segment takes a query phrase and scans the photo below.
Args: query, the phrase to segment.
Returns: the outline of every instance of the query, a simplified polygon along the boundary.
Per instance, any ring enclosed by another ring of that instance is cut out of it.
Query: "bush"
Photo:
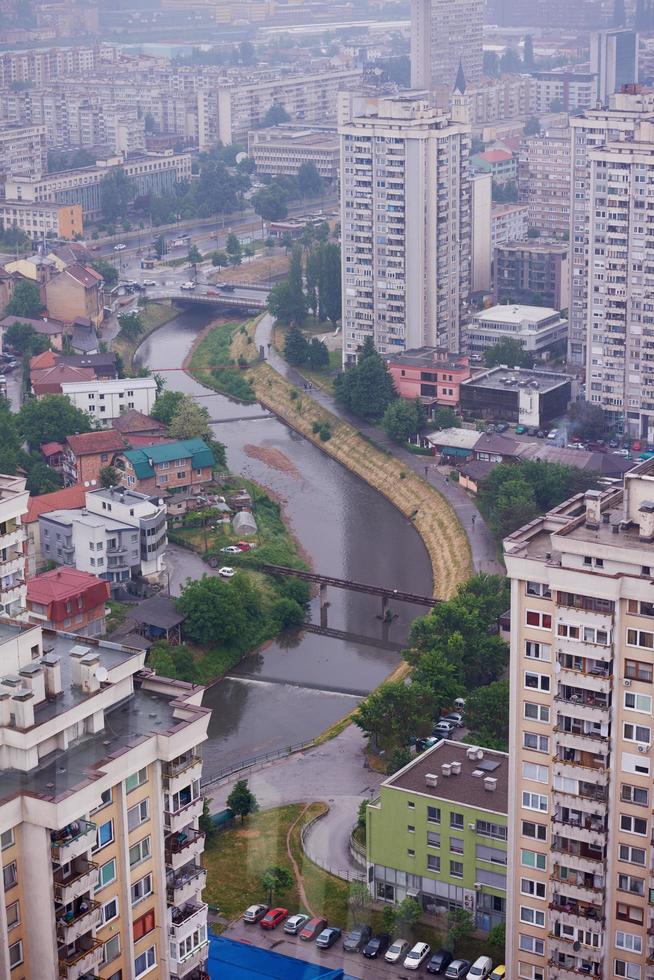
[[[320,427],[319,432],[320,439],[323,443],[330,440],[332,435],[331,430],[329,423],[325,423]]]
[[[292,598],[283,597],[276,600],[273,604],[271,612],[273,618],[279,631],[289,629],[297,629],[304,623],[305,617],[305,612],[301,605]]]

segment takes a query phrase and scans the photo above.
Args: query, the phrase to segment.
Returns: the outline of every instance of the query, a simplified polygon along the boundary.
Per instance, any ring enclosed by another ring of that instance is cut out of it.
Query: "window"
[[[17,863],[14,861],[3,867],[3,878],[5,891],[9,890],[17,884]]]
[[[407,832],[410,833],[415,833],[415,826],[413,825],[407,825]]]
[[[116,863],[115,859],[112,859],[100,867],[99,872],[98,883],[95,888],[95,892],[97,892],[111,883],[116,879]]]
[[[150,932],[155,928],[155,913],[154,909],[151,909],[142,916],[133,922],[133,937],[135,942],[139,940],[145,935]]]
[[[0,834],[0,849],[5,850],[10,847],[13,846],[15,842],[13,829],[10,829]]]
[[[637,906],[633,906],[620,902],[616,902],[616,918],[620,920],[642,925],[644,920],[644,913],[642,908]]]
[[[523,934],[519,934],[519,948],[520,950],[540,955],[544,955],[544,941],[528,935]]]
[[[415,857],[415,849],[407,849],[407,853],[408,857],[413,858]]]
[[[427,832],[427,845],[431,847],[440,847],[440,833],[432,832]]]
[[[533,925],[540,927],[544,927],[545,923],[545,912],[526,906],[520,906],[520,921],[523,923]]]
[[[524,686],[529,689],[537,690],[546,692],[550,690],[550,679],[547,675],[526,671],[524,675]]]
[[[128,832],[130,832],[148,819],[149,815],[149,803],[148,799],[145,799],[127,811]]]
[[[624,831],[643,836],[647,836],[647,820],[629,815],[621,814],[620,817],[620,828]]]
[[[22,941],[19,941],[9,946],[9,960],[10,968],[13,969],[17,966],[23,963],[23,952]]]
[[[549,723],[550,711],[549,706],[537,704],[538,703],[524,702],[524,718],[533,720],[544,723]]]
[[[526,809],[535,810],[542,812],[547,812],[548,808],[548,798],[544,795],[527,792],[523,792],[522,797],[522,807]]]
[[[542,969],[531,964],[520,961],[518,963],[518,974],[521,980],[544,980],[544,973]]]
[[[632,629],[627,629],[627,645],[650,649],[654,649],[654,632]]]
[[[130,867],[133,867],[137,864],[145,860],[150,856],[151,850],[151,840],[149,836],[129,848],[129,857]]]
[[[429,806],[427,808],[427,818],[428,822],[439,823],[441,822],[441,813],[440,808]]]
[[[464,854],[464,840],[460,838],[456,837],[449,837],[449,848],[450,852],[460,854]]]
[[[131,885],[131,903],[133,907],[145,898],[152,894],[153,890],[152,879],[152,874],[148,874]]]
[[[624,891],[633,894],[643,896],[645,891],[644,886],[644,879],[630,875],[624,874],[618,874],[618,890]]]
[[[450,814],[450,827],[453,829],[464,829],[464,815],[460,813],[452,812]]]
[[[152,946],[143,953],[136,957],[134,963],[134,974],[137,978],[141,976],[156,965],[156,947]]]
[[[546,841],[547,837],[547,829],[546,825],[541,824],[531,821],[521,821],[521,828],[522,836],[529,837],[541,841]]]
[[[412,801],[408,801],[407,806],[411,809],[415,809],[415,803]]]
[[[125,781],[125,789],[128,794],[130,792],[147,781],[147,768],[144,768],[129,776]]]
[[[650,728],[646,726],[636,725],[629,723],[624,723],[623,734],[624,739],[627,740],[643,743],[650,743],[651,732]]]
[[[102,824],[98,825],[96,833],[96,841],[92,849],[93,853],[113,842],[114,838],[113,820],[109,820]]]
[[[436,872],[440,872],[440,856],[430,854],[427,858],[427,869]]]
[[[547,598],[551,598],[551,591],[549,586],[545,584],[531,581],[527,581],[526,586],[526,595],[530,596]]]
[[[455,861],[450,861],[450,876],[456,878],[463,878],[463,863]]]
[[[539,765],[529,762],[523,762],[523,779],[535,781],[542,783],[548,783],[549,772],[547,766]]]
[[[628,980],[640,980],[641,976],[641,967],[636,963],[616,959],[614,962],[614,971],[616,976],[628,978]]]
[[[616,948],[639,954],[642,952],[642,937],[638,935],[618,930],[616,933]]]
[[[19,902],[15,901],[6,907],[7,926],[8,930],[20,924],[20,909]]]
[[[114,919],[118,917],[118,898],[113,898],[104,904],[103,904],[101,912],[101,920],[103,926],[110,922]]]
[[[535,733],[527,732],[523,732],[523,747],[529,749],[540,752],[547,753],[549,750],[549,737],[544,735],[539,735]]]
[[[622,801],[642,806],[648,806],[648,790],[645,788],[637,787],[626,784],[622,784],[620,797]]]
[[[476,833],[481,836],[485,836],[505,841],[508,835],[507,827],[503,825],[499,825],[494,823],[482,820],[476,820]]]
[[[636,680],[648,683],[652,683],[653,675],[653,670],[652,665],[630,659],[625,659],[625,677],[632,680]]]
[[[644,849],[630,846],[631,845],[619,844],[619,860],[644,866],[646,862],[646,853]]]
[[[521,852],[521,862],[522,866],[532,868],[539,870],[545,871],[547,862],[546,855],[529,850],[523,849]]]
[[[545,899],[546,895],[546,887],[544,882],[540,882],[529,878],[520,878],[520,888],[521,894],[535,897],[541,899]]]
[[[525,654],[526,658],[548,662],[551,660],[551,645],[529,640],[525,642]]]
[[[650,695],[640,694],[629,692],[625,692],[624,699],[625,708],[632,710],[639,711],[649,714],[652,712],[652,698]]]
[[[552,625],[552,618],[551,614],[541,612],[534,610],[526,610],[526,625],[537,628],[546,629],[551,629]]]
[[[104,957],[103,962],[106,964],[111,962],[117,958],[120,954],[120,934],[113,936],[104,942]]]

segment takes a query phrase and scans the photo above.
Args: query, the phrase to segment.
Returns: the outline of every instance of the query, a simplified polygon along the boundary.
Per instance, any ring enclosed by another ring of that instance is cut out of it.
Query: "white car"
[[[555,440],[558,436],[559,434],[557,429],[552,429],[547,435],[547,439],[550,440]]]
[[[309,920],[309,916],[305,914],[296,914],[289,917],[285,922],[283,928],[284,932],[291,935],[298,935]]]
[[[235,555],[236,554],[241,554],[241,549],[235,545],[232,545],[221,548],[221,553],[231,554]]]
[[[127,247],[124,243],[119,243],[114,246],[114,251],[121,251],[126,249]]]
[[[218,569],[218,573],[221,577],[228,578],[233,577],[236,573],[234,568],[228,566],[224,566]]]
[[[471,966],[468,973],[467,972],[466,980],[485,980],[491,972],[493,967],[492,961],[490,957],[481,955],[477,958]]]
[[[150,279],[146,280],[143,280],[143,281],[142,285],[146,287],[153,287],[157,286],[157,281]]]
[[[427,943],[421,942],[417,942],[404,959],[403,968],[409,970],[418,970],[430,954],[430,947]]]
[[[408,942],[400,938],[398,938],[391,944],[385,954],[385,960],[390,963],[396,963],[406,955],[410,948]]]
[[[187,290],[188,291],[193,290],[197,287],[196,286],[195,282],[191,281],[187,281],[182,284],[180,288],[183,290]]]

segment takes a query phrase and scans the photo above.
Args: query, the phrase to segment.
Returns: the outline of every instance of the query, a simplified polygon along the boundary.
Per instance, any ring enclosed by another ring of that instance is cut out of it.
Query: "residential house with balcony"
[[[442,348],[424,347],[387,356],[388,367],[396,390],[401,397],[411,400],[419,399],[427,411],[431,413],[436,407],[445,407],[458,408],[460,384],[471,377],[469,359],[466,355],[454,354]]]
[[[74,568],[60,567],[28,580],[26,596],[27,617],[30,622],[48,629],[71,631],[88,636],[103,635],[106,629],[106,600],[111,596],[108,583],[94,575]]]
[[[205,839],[197,824],[200,811],[201,745],[206,738],[210,711],[201,706],[203,688],[158,676],[145,668],[145,653],[117,644],[1,620],[0,737],[5,746],[0,762],[0,825],[3,914],[0,920],[0,976],[81,980],[101,976],[137,980],[147,974],[179,980],[207,980],[207,906],[201,898],[207,875],[200,863]]]
[[[68,396],[75,406],[90,414],[97,424],[108,427],[124,412],[134,409],[148,414],[154,406],[157,392],[155,379],[151,377],[128,378],[109,380],[97,380],[94,374],[91,378],[62,382],[60,388],[61,393]],[[91,369],[76,368],[77,371],[86,371]]]
[[[486,930],[505,921],[507,878],[507,821],[509,762],[507,754],[452,741],[441,741],[381,783],[379,800],[367,805],[366,846],[369,885],[373,899],[399,905],[407,896],[416,898],[425,912],[435,913],[462,908],[470,912],[478,929]]]
[[[116,466],[122,474],[122,484],[148,494],[177,495],[184,494],[193,496],[202,493],[211,480],[215,461],[212,451],[201,438],[159,443],[125,451],[116,457]]]
[[[112,466],[116,455],[124,450],[124,441],[121,435],[113,429],[107,429],[67,436],[62,457],[64,481],[68,486],[78,482],[90,490],[100,486],[100,473],[106,467]]]

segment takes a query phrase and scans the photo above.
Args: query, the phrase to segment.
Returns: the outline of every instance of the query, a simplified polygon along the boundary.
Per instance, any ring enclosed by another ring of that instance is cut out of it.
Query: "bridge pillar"
[[[327,622],[328,610],[330,603],[326,600],[327,584],[321,582],[319,586],[320,617],[320,624],[322,628],[327,627]]]
[[[389,605],[389,600],[388,596],[382,596],[381,601],[381,617],[383,622],[386,618],[386,616]]]

